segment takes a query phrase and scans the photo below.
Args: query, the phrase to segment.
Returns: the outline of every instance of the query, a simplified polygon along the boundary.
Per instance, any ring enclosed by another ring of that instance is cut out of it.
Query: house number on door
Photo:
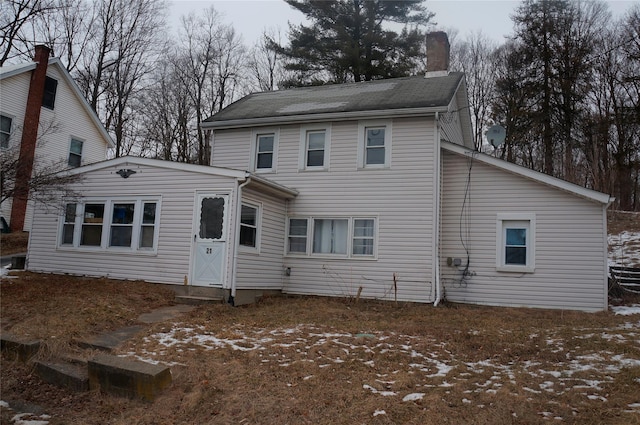
[[[212,248],[206,248],[206,254],[211,254],[212,252]]]

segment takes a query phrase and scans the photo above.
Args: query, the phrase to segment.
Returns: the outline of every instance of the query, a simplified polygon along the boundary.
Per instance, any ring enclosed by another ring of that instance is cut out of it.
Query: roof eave
[[[436,112],[446,112],[448,109],[448,104],[443,106],[439,106],[416,108],[393,109],[377,110],[342,112],[336,112],[313,114],[305,114],[282,116],[276,116],[256,118],[249,118],[219,121],[205,122],[201,123],[201,128],[206,129],[228,129],[235,128],[252,127],[279,124],[277,125],[293,124],[303,122],[307,123],[312,122],[341,121],[393,117],[397,118],[436,114]]]
[[[473,153],[477,154],[473,159],[523,177],[527,178],[564,191],[588,200],[607,205],[611,203],[612,199],[610,195],[583,187],[549,175],[536,171],[475,151],[469,149],[465,147],[448,142],[443,141],[440,146],[446,150],[460,155],[467,156]]]

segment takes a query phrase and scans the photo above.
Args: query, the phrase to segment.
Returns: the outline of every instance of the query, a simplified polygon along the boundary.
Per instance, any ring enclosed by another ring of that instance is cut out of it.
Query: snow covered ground
[[[640,267],[640,232],[622,231],[620,234],[608,234],[609,254],[609,266],[615,265],[630,267]]]

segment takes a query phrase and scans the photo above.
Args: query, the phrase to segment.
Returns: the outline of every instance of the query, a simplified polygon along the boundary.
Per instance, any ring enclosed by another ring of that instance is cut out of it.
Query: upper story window
[[[274,163],[277,142],[276,137],[276,133],[263,133],[255,135],[255,150],[254,169],[257,171],[271,171],[275,168]]]
[[[358,168],[386,168],[390,167],[391,157],[391,121],[385,121],[383,122],[364,122],[359,124],[359,140],[358,163]]]
[[[45,80],[44,94],[43,95],[42,106],[53,110],[55,105],[56,93],[57,89],[58,81],[52,78],[47,76]]]
[[[240,237],[239,242],[241,246],[252,248],[257,248],[259,244],[258,242],[259,212],[258,206],[246,204],[242,204],[241,209],[240,232]]]
[[[68,165],[75,168],[81,166],[82,160],[83,141],[75,139],[71,139],[69,155],[68,160]]]
[[[144,251],[155,250],[157,243],[158,211],[159,199],[131,199],[129,200],[115,200],[91,201],[84,203],[67,203],[61,222],[60,237],[60,246],[96,249],[135,251]]]
[[[300,133],[300,170],[323,170],[328,169],[329,163],[330,131],[330,126],[302,126]]]
[[[499,214],[497,222],[497,263],[496,267],[498,271],[527,272],[533,272],[535,268],[535,216],[532,214]]]
[[[12,118],[4,115],[0,115],[0,148],[9,148],[9,142],[11,134],[12,122]]]

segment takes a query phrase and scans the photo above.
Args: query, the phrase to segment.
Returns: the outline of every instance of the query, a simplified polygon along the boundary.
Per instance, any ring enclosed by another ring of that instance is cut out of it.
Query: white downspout
[[[434,215],[433,255],[434,275],[434,282],[436,293],[434,303],[434,307],[438,305],[441,300],[440,268],[439,263],[440,233],[440,189],[441,183],[440,168],[441,154],[439,120],[439,113],[435,112],[435,150],[434,154],[435,176],[434,201],[435,202]]]
[[[236,193],[236,198],[235,202],[236,210],[236,216],[234,240],[233,253],[232,273],[231,288],[231,297],[235,300],[236,292],[237,270],[237,266],[239,246],[240,233],[241,211],[242,191],[243,187],[247,185],[251,182],[251,178],[247,177],[245,181],[238,186]]]

